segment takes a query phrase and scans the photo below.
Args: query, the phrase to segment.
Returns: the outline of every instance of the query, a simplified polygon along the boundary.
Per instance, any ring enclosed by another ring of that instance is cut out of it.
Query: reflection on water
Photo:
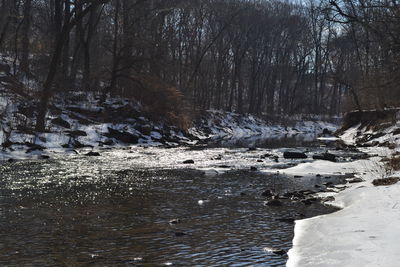
[[[286,148],[309,147],[318,147],[321,145],[331,145],[335,143],[331,141],[325,141],[317,140],[317,134],[298,134],[296,135],[279,135],[271,137],[266,137],[254,136],[247,138],[241,138],[235,139],[230,138],[225,140],[224,139],[216,141],[210,141],[207,147],[234,147],[238,148],[249,147],[268,148],[272,149],[279,148]]]
[[[318,204],[308,205],[287,201],[283,207],[268,207],[263,204],[264,198],[259,195],[265,188],[279,191],[303,189],[324,181],[323,177],[308,183],[301,179],[272,175],[262,175],[255,172],[237,171],[210,177],[199,171],[184,169],[169,170],[157,168],[139,169],[130,157],[115,159],[114,154],[110,153],[98,158],[81,157],[44,161],[27,161],[1,165],[0,198],[0,265],[66,265],[70,266],[92,264],[107,266],[112,265],[158,266],[169,264],[176,266],[281,266],[285,264],[286,257],[264,252],[263,247],[274,247],[289,250],[293,236],[293,225],[278,220],[282,218],[307,217],[332,211],[333,209]],[[179,219],[180,223],[170,224],[171,219]]]

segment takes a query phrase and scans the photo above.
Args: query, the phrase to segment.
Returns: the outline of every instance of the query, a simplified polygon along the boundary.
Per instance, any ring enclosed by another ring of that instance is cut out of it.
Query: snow
[[[361,124],[358,125],[349,129],[343,134],[340,136],[341,140],[345,142],[347,144],[353,144],[358,130],[361,125]]]
[[[316,120],[312,121],[304,121],[294,120],[291,126],[274,123],[252,116],[212,110],[206,112],[205,119],[188,130],[189,135],[174,127],[162,121],[154,122],[141,113],[140,104],[121,98],[109,98],[104,106],[99,106],[94,95],[80,95],[80,92],[71,92],[72,96],[55,96],[53,105],[57,107],[57,112],[49,112],[48,125],[51,132],[45,133],[33,133],[28,129],[33,129],[34,120],[22,114],[21,107],[26,107],[29,112],[33,108],[22,100],[12,95],[4,94],[0,99],[0,113],[5,114],[0,121],[0,143],[8,142],[12,143],[10,147],[0,150],[0,160],[36,158],[43,154],[63,151],[68,152],[77,144],[81,144],[91,149],[100,150],[103,146],[121,148],[129,145],[115,138],[108,138],[109,128],[138,137],[138,146],[162,146],[195,145],[199,141],[227,140],[231,141],[254,137],[258,139],[272,138],[301,135],[308,135],[311,140],[325,128],[333,131],[337,125]],[[119,118],[116,122],[113,118],[103,121],[90,114],[95,114],[104,109],[113,112],[127,107],[137,115],[131,117]],[[29,144],[39,145],[47,150],[45,152],[25,153]],[[67,129],[49,122],[54,119],[62,120],[70,125],[72,129]],[[87,136],[70,136],[69,131],[76,131],[85,132]],[[31,123],[24,126],[26,130],[19,131],[18,129],[24,121]],[[69,101],[75,97],[83,100]]]
[[[317,140],[326,141],[335,141],[340,139],[340,138],[332,136],[333,137],[318,137]]]
[[[335,163],[330,161],[321,160],[317,160],[312,162],[303,163],[293,167],[285,169],[280,171],[289,174],[298,174],[302,175],[313,174],[327,174],[325,175],[343,173],[341,174],[349,173],[353,173],[358,170],[354,163],[354,162]]]
[[[317,119],[311,120],[302,120],[298,118],[288,118],[284,120],[284,123],[273,123],[269,121],[249,115],[243,115],[230,112],[224,112],[213,110],[209,110],[202,119],[200,125],[196,125],[188,131],[200,139],[205,139],[209,138],[220,139],[238,140],[246,138],[250,138],[256,136],[260,138],[286,136],[284,137],[295,136],[299,134],[305,135],[306,134],[310,135],[310,139],[315,139],[316,135],[320,133],[325,129],[333,132],[338,128],[336,124],[323,121]]]
[[[329,203],[342,209],[334,213],[296,221],[295,228],[295,236],[293,242],[293,248],[288,252],[289,258],[287,267],[328,266],[368,266],[372,267],[379,266],[397,266],[400,261],[399,247],[400,231],[400,183],[388,186],[372,186],[373,179],[387,177],[380,158],[388,155],[392,152],[386,148],[368,148],[363,151],[380,155],[366,160],[360,160],[353,162],[336,163],[323,161],[317,161],[310,163],[306,163],[284,170],[285,172],[298,174],[319,173],[327,174],[355,172],[357,176],[365,181],[360,183],[346,184],[339,193],[328,193],[334,196],[335,200]],[[354,127],[348,130],[342,137],[346,143],[353,144],[358,127]]]

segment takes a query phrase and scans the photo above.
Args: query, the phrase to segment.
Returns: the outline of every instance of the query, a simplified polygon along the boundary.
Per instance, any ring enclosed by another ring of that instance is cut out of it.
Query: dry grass
[[[396,184],[399,180],[400,182],[400,178],[396,177],[391,177],[389,178],[377,179],[373,180],[372,184],[375,186],[384,186]]]
[[[131,89],[124,93],[126,97],[133,97],[142,103],[143,107],[143,111],[145,111],[149,117],[155,120],[164,119],[169,123],[177,127],[182,130],[186,130],[191,127],[192,119],[192,115],[189,110],[185,97],[179,89],[173,85],[156,76],[152,75],[141,74],[131,78],[131,80],[126,81],[130,83]]]

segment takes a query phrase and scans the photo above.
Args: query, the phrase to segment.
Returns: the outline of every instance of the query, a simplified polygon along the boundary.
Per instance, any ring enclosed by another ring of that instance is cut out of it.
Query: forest
[[[0,266],[286,266],[290,267],[341,266],[400,266],[400,48],[400,0],[0,0]]]
[[[200,110],[212,109],[268,116],[281,116],[303,114],[339,115],[344,111],[396,106],[399,96],[400,7],[397,0],[317,0],[297,1],[245,0],[1,0],[0,21],[1,82],[5,90],[20,96],[35,104],[35,130],[45,130],[47,109],[54,95],[75,92],[97,94],[99,103],[105,102],[108,97],[119,96],[139,102],[147,112],[170,118],[179,118]]]

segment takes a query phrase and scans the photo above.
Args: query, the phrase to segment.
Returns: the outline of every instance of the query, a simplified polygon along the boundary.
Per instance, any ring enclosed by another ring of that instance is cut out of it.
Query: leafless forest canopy
[[[202,109],[217,109],[270,116],[304,114],[317,114],[336,115],[345,110],[389,107],[398,105],[399,95],[400,9],[399,0],[307,0],[299,2],[272,0],[1,0],[0,21],[1,82],[5,89],[36,103],[35,118],[36,130],[44,130],[47,110],[55,94],[74,91],[96,93],[100,103],[114,96],[122,96],[141,102],[146,111],[174,118]]]

